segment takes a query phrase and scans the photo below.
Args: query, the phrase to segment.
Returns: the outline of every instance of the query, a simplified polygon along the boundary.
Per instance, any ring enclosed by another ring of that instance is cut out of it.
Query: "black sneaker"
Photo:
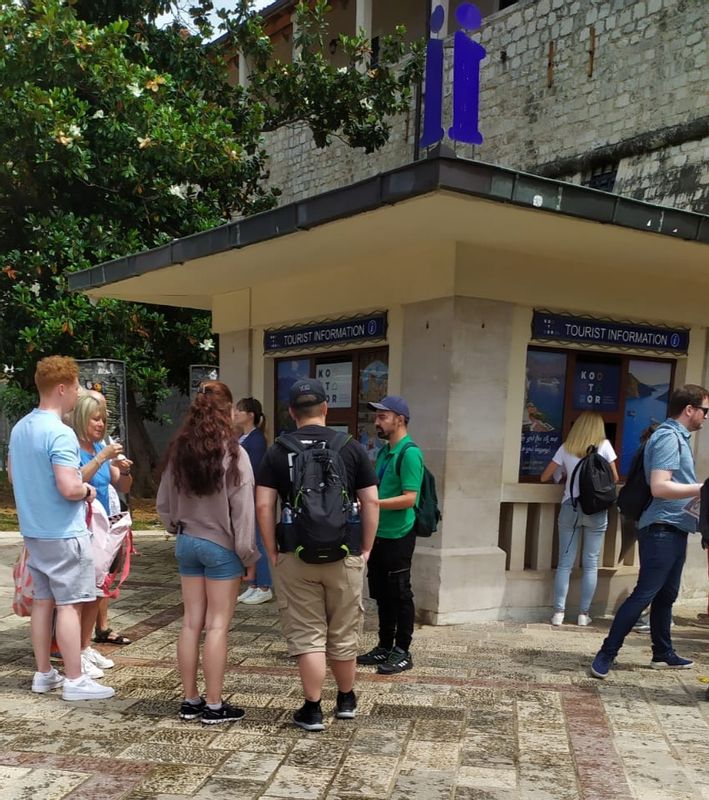
[[[335,715],[337,719],[354,719],[356,714],[357,702],[356,696],[353,690],[352,691],[345,693],[338,691],[337,695]]]
[[[386,675],[397,674],[413,668],[413,662],[411,654],[395,646],[392,650],[385,663],[381,664],[378,668],[377,673]]]
[[[385,662],[389,655],[390,651],[383,647],[377,646],[365,654],[357,656],[357,665],[376,666]]]
[[[310,704],[306,702],[302,707],[293,714],[293,720],[296,725],[307,731],[323,731],[325,727],[323,723],[323,716],[320,703],[314,704]]]
[[[194,720],[201,716],[206,706],[206,702],[204,698],[200,697],[199,703],[191,703],[186,700],[182,702],[179,713],[179,717],[184,720]]]
[[[245,715],[244,709],[236,707],[222,701],[222,706],[218,709],[214,710],[205,705],[202,717],[202,723],[207,725],[239,721],[243,719]]]

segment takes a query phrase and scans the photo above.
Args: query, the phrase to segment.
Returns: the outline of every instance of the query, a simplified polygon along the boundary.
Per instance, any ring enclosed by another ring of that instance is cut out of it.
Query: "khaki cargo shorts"
[[[316,565],[303,562],[293,553],[280,553],[273,573],[282,630],[287,642],[289,656],[295,656],[315,652],[325,652],[332,660],[347,660],[356,658],[364,613],[362,601],[364,562],[363,556],[349,556],[337,562]]]

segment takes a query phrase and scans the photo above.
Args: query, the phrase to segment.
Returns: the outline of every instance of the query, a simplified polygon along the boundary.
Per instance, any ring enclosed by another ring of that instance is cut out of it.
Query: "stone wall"
[[[706,9],[704,0],[537,0],[528,0],[487,18],[479,38],[487,50],[481,81],[481,128],[486,140],[479,148],[443,143],[458,155],[566,180],[583,181],[593,171],[608,166],[618,170],[614,191],[655,202],[706,212],[709,204],[709,113],[709,70],[707,66],[707,37],[703,35]],[[413,101],[410,114],[393,121],[392,140],[381,152],[369,156],[336,143],[326,151],[317,151],[306,128],[298,126],[271,133],[265,139],[271,157],[271,181],[282,188],[285,203],[357,181],[414,160],[415,112]],[[448,40],[447,56],[446,129],[450,123],[452,39]]]

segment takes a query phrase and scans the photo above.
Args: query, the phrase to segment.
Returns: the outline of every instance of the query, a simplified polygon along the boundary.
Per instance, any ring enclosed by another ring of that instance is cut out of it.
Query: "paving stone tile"
[[[398,760],[394,757],[373,756],[350,753],[346,758],[338,772],[332,786],[333,793],[354,798],[376,798],[387,797],[396,773]]]
[[[242,780],[247,779],[251,782],[261,784],[267,782],[275,771],[281,764],[283,756],[276,753],[254,752],[236,752],[220,765],[219,769],[214,774],[214,778],[235,780],[236,779]]]
[[[189,764],[216,765],[224,759],[224,752],[204,747],[196,747],[189,745],[159,744],[161,743],[138,743],[131,745],[120,753],[118,758],[124,760],[130,760],[167,763],[168,764]]]
[[[402,764],[402,769],[435,770],[443,770],[456,769],[459,763],[460,747],[459,742],[448,742],[412,740],[407,745]]]
[[[449,800],[456,778],[455,770],[448,771],[420,770],[404,770],[399,773],[390,800]]]
[[[349,747],[350,753],[391,756],[398,756],[402,754],[405,748],[408,731],[401,732],[384,730],[368,729],[359,729],[355,735]]]
[[[140,782],[136,788],[138,791],[153,795],[162,793],[169,795],[176,794],[193,795],[209,777],[209,772],[203,767],[191,767],[180,765],[158,765],[144,778]]]
[[[296,742],[284,762],[285,765],[306,768],[312,765],[316,765],[320,768],[336,768],[346,748],[346,743],[340,740],[330,740],[307,738]]]
[[[522,800],[522,796],[518,791],[503,789],[483,789],[475,787],[457,786],[455,789],[454,800]],[[526,795],[524,800],[527,800]]]
[[[206,782],[197,793],[191,796],[191,800],[214,800],[218,798],[224,798],[230,800],[255,800],[261,797],[264,787],[262,783],[244,780],[236,780],[215,775]],[[173,796],[165,796],[165,800],[173,800]]]
[[[277,771],[263,798],[288,798],[294,800],[319,800],[325,797],[328,787],[332,780],[334,771],[317,768],[306,768],[290,766],[282,766]]]
[[[458,785],[471,787],[501,789],[514,789],[517,785],[517,772],[514,768],[499,767],[493,768],[462,766],[458,772],[456,781]]]
[[[45,769],[34,769],[23,775],[15,777],[3,785],[3,795],[17,800],[59,800],[86,781],[89,776],[83,773]]]

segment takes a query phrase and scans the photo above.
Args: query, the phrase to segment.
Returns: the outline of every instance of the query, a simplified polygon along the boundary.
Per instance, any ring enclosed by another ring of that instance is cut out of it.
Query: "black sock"
[[[320,710],[321,700],[316,701],[312,701],[305,699],[305,708],[308,710]]]

